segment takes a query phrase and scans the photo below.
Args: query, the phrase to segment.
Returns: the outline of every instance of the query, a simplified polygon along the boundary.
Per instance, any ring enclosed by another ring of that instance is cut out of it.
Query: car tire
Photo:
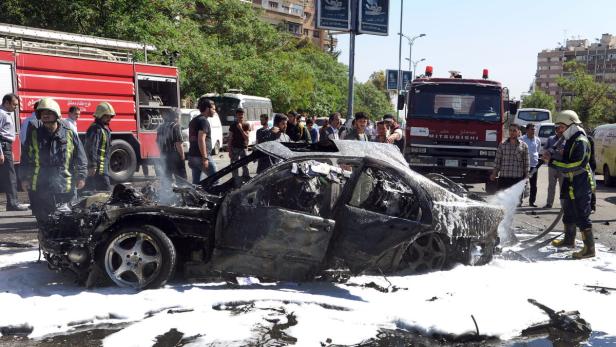
[[[210,154],[214,155],[218,155],[220,151],[220,143],[221,142],[217,141],[213,149],[212,148],[212,153]]]
[[[446,267],[448,260],[448,248],[444,238],[440,235],[436,233],[428,233],[421,236],[411,243],[407,248],[402,256],[401,262],[399,266],[399,270],[413,274],[423,273],[442,270]]]
[[[616,185],[616,176],[612,176],[608,165],[606,164],[604,164],[603,170],[604,182],[605,186],[612,187]]]
[[[128,142],[119,139],[111,141],[109,161],[109,177],[115,182],[125,182],[132,178],[137,168],[137,161],[136,154],[132,146]]]
[[[138,290],[158,288],[164,285],[173,275],[177,259],[176,251],[172,242],[162,230],[152,225],[144,225],[140,226],[128,226],[120,229],[109,238],[104,247],[100,266],[111,281],[121,287],[130,287]]]

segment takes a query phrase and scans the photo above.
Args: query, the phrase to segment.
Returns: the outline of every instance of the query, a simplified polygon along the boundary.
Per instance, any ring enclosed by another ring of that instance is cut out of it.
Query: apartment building
[[[298,37],[307,38],[311,39],[315,45],[326,51],[333,50],[336,44],[336,39],[325,30],[316,28],[316,0],[243,0],[243,2],[251,3],[254,7],[262,9],[261,13],[262,19],[274,25],[281,26],[285,29]]]
[[[563,98],[567,97],[557,85],[557,77],[564,76],[568,73],[563,70],[563,63],[574,60],[579,62],[585,66],[588,73],[594,76],[597,81],[606,82],[616,89],[616,36],[609,34],[603,34],[600,39],[596,39],[594,43],[590,43],[588,39],[574,39],[566,40],[565,45],[554,49],[544,50],[538,54],[537,61],[537,70],[535,78],[535,87],[555,97],[556,103],[559,108]]]

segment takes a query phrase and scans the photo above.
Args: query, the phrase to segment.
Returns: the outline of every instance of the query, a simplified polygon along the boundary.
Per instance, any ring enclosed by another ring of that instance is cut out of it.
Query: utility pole
[[[355,40],[357,25],[357,1],[350,1],[351,11],[351,21],[350,40],[349,65],[349,70],[348,93],[347,119],[352,119],[354,114],[353,110],[354,100],[354,71],[355,49]]]
[[[400,120],[399,111],[397,106],[400,93],[402,76],[401,75],[401,64],[402,36],[403,20],[403,16],[404,0],[401,0],[400,20],[399,41],[399,61],[398,72],[397,83],[395,103],[396,103],[396,116],[398,123]]]

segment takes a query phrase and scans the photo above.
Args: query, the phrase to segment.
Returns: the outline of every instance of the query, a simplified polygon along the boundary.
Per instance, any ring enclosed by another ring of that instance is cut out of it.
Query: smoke
[[[490,197],[488,203],[500,206],[504,209],[505,213],[504,217],[498,227],[498,233],[501,241],[504,245],[515,243],[517,240],[512,227],[513,221],[516,211],[517,206],[524,191],[527,180],[522,180],[506,190],[500,191],[496,194]]]

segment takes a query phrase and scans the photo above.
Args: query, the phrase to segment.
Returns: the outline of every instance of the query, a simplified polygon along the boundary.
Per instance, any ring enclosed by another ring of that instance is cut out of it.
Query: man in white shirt
[[[80,115],[80,108],[74,105],[69,108],[68,116],[65,120],[67,125],[73,130],[77,133],[78,133],[77,128],[77,121]]]
[[[36,101],[33,106],[33,108],[35,111],[31,113],[32,114],[21,123],[19,137],[20,135],[20,141],[22,145],[25,143],[27,132],[28,127],[31,123],[35,125],[36,126],[38,126],[39,121],[36,117],[36,108],[38,107],[39,101]]]
[[[538,168],[539,160],[539,152],[541,148],[541,142],[539,138],[535,136],[535,126],[532,122],[526,125],[526,135],[522,136],[521,140],[526,143],[528,147],[529,163],[530,171],[534,172],[529,179],[530,187],[529,206],[536,207],[535,203],[536,199],[537,189],[537,182],[538,170],[533,170],[534,168]]]
[[[17,176],[14,168],[12,148],[16,136],[15,129],[15,113],[19,105],[19,100],[16,94],[6,94],[2,99],[2,103],[0,106],[0,191],[6,192],[6,211],[24,211],[28,209],[27,206],[20,204],[17,198]]]

